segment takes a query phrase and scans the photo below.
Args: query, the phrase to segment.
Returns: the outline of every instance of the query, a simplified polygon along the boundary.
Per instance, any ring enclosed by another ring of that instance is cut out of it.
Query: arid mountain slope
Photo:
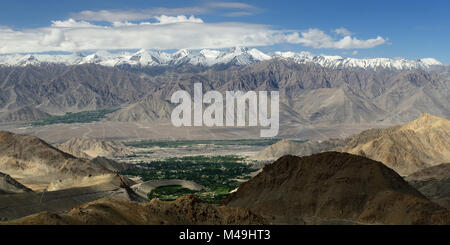
[[[174,67],[146,68],[114,68],[91,64],[70,66],[58,65],[50,65],[15,67],[0,67],[0,110],[1,114],[18,111],[25,106],[46,113],[52,114],[121,107],[121,109],[113,113],[108,120],[147,123],[153,120],[168,119],[173,105],[169,103],[171,95],[176,91],[182,89],[192,93],[192,84],[198,82],[203,83],[204,92],[211,90],[223,91],[244,90],[280,90],[280,114],[284,116],[281,124],[299,123],[303,125],[328,124],[328,125],[374,123],[388,124],[408,122],[425,112],[445,117],[450,117],[449,81],[445,75],[420,70],[360,69],[333,69],[311,64],[301,64],[281,59],[274,59],[245,66],[235,66],[231,65],[202,68],[190,65],[182,65]],[[7,118],[31,119],[38,116],[36,112],[23,117],[5,114]]]
[[[110,141],[106,141],[102,140],[83,137],[76,137],[78,138],[73,138],[57,146],[60,150],[81,158],[93,158],[101,156],[102,157],[108,157],[112,158],[114,157],[126,155],[131,153],[131,151],[121,143]]]
[[[144,91],[148,91],[151,81],[145,81],[137,74],[132,73],[117,69],[93,65],[66,66],[62,65],[45,65],[41,66],[11,67],[0,67],[0,111],[5,111],[16,110],[26,105],[50,114],[64,114],[67,112],[76,112],[86,110],[92,110],[115,107],[136,100],[144,95]]]
[[[65,183],[74,183],[93,176],[112,174],[114,172],[102,165],[86,159],[79,159],[67,153],[61,151],[48,144],[42,140],[36,137],[25,135],[19,135],[4,131],[0,131],[0,171],[10,175],[18,181],[32,189],[39,190],[47,188],[51,185],[56,186],[65,186]]]
[[[108,198],[127,201],[149,201],[140,197],[128,187],[135,183],[121,176],[113,174],[96,177],[92,177],[92,180],[76,184],[69,188],[54,191],[36,192],[30,192],[0,195],[0,220],[5,219],[10,220],[19,218],[45,211],[58,213],[70,211],[73,208],[81,204],[97,200],[104,198]]]
[[[39,118],[48,117],[51,115],[31,106],[25,106],[16,109],[10,110],[3,112],[0,111],[0,122],[4,122],[9,123],[14,122],[18,122],[33,121],[39,119]]]
[[[266,148],[257,154],[252,158],[262,161],[275,160],[285,155],[304,156],[322,152],[331,150],[339,146],[345,145],[345,140],[333,139],[328,140],[319,142],[317,141],[298,142],[286,140],[282,140]]]
[[[143,203],[131,202],[109,199],[103,199],[89,203],[84,204],[72,210],[66,214],[57,214],[45,212],[36,214],[30,216],[4,223],[5,224],[40,225],[104,225],[254,225],[266,223],[263,218],[245,209],[226,207],[207,204],[203,203],[196,197],[192,195],[186,195],[172,202],[166,202],[155,199],[148,203]]]
[[[12,178],[8,175],[0,172],[0,194],[9,194],[18,193],[31,192],[32,190],[23,185]]]
[[[429,199],[434,201],[447,208],[450,209],[450,163],[442,164],[420,170],[408,176],[404,179],[407,181]]]
[[[424,168],[450,161],[450,121],[446,119],[437,117],[430,114],[425,113],[417,119],[404,125],[381,129],[374,129],[363,132],[351,138],[347,145],[341,148],[337,148],[337,150],[367,157],[382,162],[402,175],[407,175]]]
[[[297,217],[301,220],[307,220],[311,218],[351,220],[357,222],[391,224],[435,224],[450,223],[450,214],[443,208],[431,202],[406,182],[396,173],[381,163],[367,158],[346,153],[330,152],[325,152],[305,157],[285,156],[279,159],[272,164],[265,166],[262,172],[247,182],[241,185],[237,192],[231,194],[224,202],[227,206],[248,208],[267,217],[290,219]]]

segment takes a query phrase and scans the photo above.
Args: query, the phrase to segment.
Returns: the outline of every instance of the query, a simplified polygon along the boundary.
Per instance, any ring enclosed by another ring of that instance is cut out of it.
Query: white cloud
[[[71,15],[73,19],[79,20],[92,21],[122,22],[129,21],[133,21],[148,20],[161,15],[176,15],[197,14],[206,12],[208,10],[202,7],[193,7],[191,8],[159,8],[139,10],[108,10],[92,11],[88,10],[77,13]]]
[[[354,34],[347,29],[343,27],[342,27],[334,30],[333,31],[333,32],[339,35],[348,36],[350,36]]]
[[[225,48],[236,46],[266,46],[284,43],[299,44],[310,47],[317,48],[350,49],[370,48],[386,43],[385,39],[378,37],[374,39],[362,40],[348,36],[338,40],[318,29],[311,29],[301,32],[278,30],[273,30],[270,26],[264,25],[233,22],[219,23],[206,23],[201,19],[194,16],[187,17],[182,15],[176,16],[167,16],[163,15],[156,17],[154,22],[147,22],[133,23],[125,21],[121,22],[115,22],[107,26],[97,25],[84,21],[78,21],[71,19],[64,21],[53,21],[49,27],[24,30],[13,30],[9,28],[0,28],[0,53],[24,53],[58,51],[66,51],[70,52],[88,50],[103,50],[152,49],[180,49]]]
[[[231,17],[249,16],[253,14],[253,13],[245,11],[238,11],[236,12],[232,12],[224,14],[224,16]]]
[[[188,23],[186,22],[193,23],[204,23],[202,19],[198,18],[197,18],[192,15],[188,18],[187,17],[183,15],[179,15],[175,17],[174,16],[170,16],[163,15],[155,17],[159,22],[159,24],[181,23]]]
[[[215,8],[222,8],[239,9],[251,9],[256,8],[253,6],[248,4],[237,2],[209,2],[211,3],[207,3],[207,6]]]
[[[301,38],[298,33],[294,33],[288,36],[286,40],[290,43],[302,44],[309,47],[318,48],[343,49],[361,49],[372,48],[386,43],[388,40],[379,36],[376,38],[364,40],[360,40],[354,37],[346,36],[341,39],[335,39],[331,36],[327,34],[323,31],[318,29],[310,29],[303,32],[300,32]]]
[[[158,22],[146,22],[134,23],[126,21],[120,21],[112,22],[112,26],[115,27],[137,26],[139,25],[143,26],[144,25],[161,25],[165,24],[186,23],[204,23],[203,20],[194,16],[187,17],[182,15],[176,16],[170,16],[163,15],[154,17],[157,21]]]
[[[230,17],[234,17],[246,15],[251,15],[255,13],[261,12],[261,10],[253,5],[236,2],[210,2],[199,6],[176,8],[156,8],[137,10],[103,10],[95,11],[87,10],[71,14],[71,17],[76,20],[95,21],[119,22],[148,20],[157,16],[166,15],[172,16],[181,15],[215,14],[218,14]]]
[[[75,27],[93,27],[95,26],[89,23],[90,22],[82,21],[77,21],[73,19],[67,19],[69,20],[61,21],[52,21],[52,27],[68,27],[66,28]]]
[[[329,44],[329,48],[344,49],[364,49],[371,48],[384,44],[387,40],[379,36],[377,38],[364,40],[360,40],[356,38],[348,36],[345,37],[335,42]]]

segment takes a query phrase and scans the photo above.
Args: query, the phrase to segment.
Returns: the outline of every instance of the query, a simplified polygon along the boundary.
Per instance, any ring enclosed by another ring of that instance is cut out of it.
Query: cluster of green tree
[[[246,179],[249,174],[255,170],[249,165],[245,164],[242,157],[231,155],[226,156],[192,156],[168,158],[168,159],[149,162],[142,162],[138,164],[141,167],[124,171],[121,174],[141,177],[143,181],[162,179],[180,179],[193,181],[207,188],[208,189],[195,193],[201,198],[208,202],[217,203],[227,195],[231,191],[239,187],[240,182],[235,179]],[[187,194],[192,192],[185,192],[182,194]]]
[[[87,123],[97,121],[99,121],[107,116],[107,115],[119,109],[101,109],[103,110],[87,111],[73,113],[69,112],[64,115],[60,116],[53,116],[40,119],[31,123],[32,126],[41,126],[55,124],[60,124],[83,123]]]
[[[170,201],[175,200],[182,195],[191,193],[193,194],[198,192],[187,188],[185,188],[179,185],[171,185],[169,186],[162,186],[154,189],[149,193],[148,194],[149,199],[156,198],[158,198],[165,201]]]

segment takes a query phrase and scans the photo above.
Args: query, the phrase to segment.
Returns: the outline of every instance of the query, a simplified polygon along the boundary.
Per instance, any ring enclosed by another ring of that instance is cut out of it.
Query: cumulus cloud
[[[70,19],[63,21],[53,21],[50,26],[42,28],[22,30],[13,30],[9,28],[0,28],[0,53],[23,53],[57,51],[65,51],[70,52],[88,50],[104,50],[153,49],[183,49],[226,48],[236,46],[266,46],[284,43],[299,44],[310,47],[317,48],[352,49],[370,48],[386,43],[385,39],[380,37],[366,40],[360,40],[354,37],[346,36],[340,39],[335,39],[319,29],[311,29],[299,32],[273,29],[269,26],[265,25],[234,22],[216,23],[206,23],[201,19],[194,16],[187,17],[183,15],[173,16],[162,15],[154,17],[153,21],[136,23],[125,21],[114,22],[107,26],[94,24],[86,21]]]

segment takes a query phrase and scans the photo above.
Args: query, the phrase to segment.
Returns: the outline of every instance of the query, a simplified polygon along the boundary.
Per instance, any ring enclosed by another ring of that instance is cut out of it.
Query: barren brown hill
[[[42,193],[36,192],[29,192],[10,194],[6,194],[0,195],[0,220],[11,220],[20,218],[41,212],[51,212],[56,213],[67,212],[81,204],[90,202],[104,198],[131,201],[147,202],[148,200],[140,197],[132,190],[128,187],[136,183],[122,176],[112,174],[103,176],[95,177],[91,181],[87,182],[78,183],[70,188]]]
[[[37,119],[50,116],[50,114],[44,112],[38,109],[31,106],[25,106],[10,111],[0,112],[0,122],[21,122],[37,120]]]
[[[44,212],[8,222],[2,224],[39,225],[133,225],[211,225],[249,225],[264,224],[265,222],[263,218],[245,209],[220,206],[203,203],[195,196],[191,195],[187,195],[171,202],[166,202],[154,199],[148,203],[141,203],[124,201],[109,199],[103,199],[84,204],[72,210],[66,214],[59,214]]]
[[[405,180],[409,182],[411,185],[417,189],[428,198],[432,200],[449,209],[450,209],[450,163],[442,164],[420,170],[406,177]]]
[[[95,139],[83,137],[76,137],[78,138],[73,138],[57,146],[60,150],[81,158],[93,158],[101,156],[102,157],[113,157],[126,155],[131,153],[131,150],[130,150],[122,144],[117,142]]]
[[[48,188],[50,186],[68,186],[63,183],[74,183],[86,180],[91,177],[112,174],[113,172],[101,164],[85,159],[79,159],[67,153],[60,151],[37,137],[32,136],[15,134],[8,132],[0,131],[0,171],[9,175],[26,186],[34,190],[40,190]]]
[[[426,113],[413,121],[403,125],[382,129],[374,129],[362,132],[362,133],[351,138],[347,145],[337,150],[367,157],[374,160],[382,162],[402,175],[407,175],[422,169],[442,163],[450,161],[450,121],[446,119],[437,117]]]
[[[331,150],[339,146],[345,145],[346,140],[333,139],[325,141],[316,141],[298,142],[287,140],[281,140],[274,144],[267,147],[253,157],[256,160],[264,161],[271,160],[275,160],[285,155],[304,156]]]
[[[406,182],[395,172],[381,163],[367,158],[346,153],[332,152],[326,152],[304,157],[286,156],[279,159],[272,164],[265,166],[262,172],[252,179],[241,185],[239,189],[228,197],[224,202],[227,206],[248,208],[267,217],[271,217],[290,223],[297,218],[295,222],[307,222],[313,219],[350,221],[368,223],[395,224],[450,224],[450,215],[445,209],[430,201]]]

